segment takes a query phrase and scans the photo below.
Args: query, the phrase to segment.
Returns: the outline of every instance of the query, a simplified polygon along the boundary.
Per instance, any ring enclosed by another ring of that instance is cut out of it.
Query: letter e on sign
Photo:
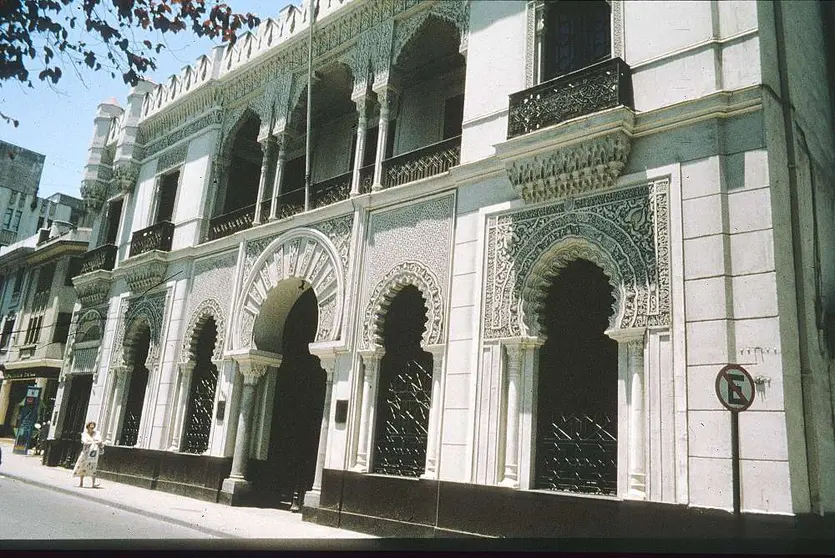
[[[747,410],[753,402],[754,396],[754,382],[751,376],[741,365],[729,364],[722,368],[717,376],[715,384],[715,388],[717,396],[722,404],[729,410],[733,412],[741,412]]]

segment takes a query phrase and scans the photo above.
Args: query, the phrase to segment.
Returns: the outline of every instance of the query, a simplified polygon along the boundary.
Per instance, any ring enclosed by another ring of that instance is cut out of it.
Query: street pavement
[[[2,462],[0,466],[0,524],[5,523],[10,515],[18,513],[10,502],[20,500],[20,483],[68,496],[69,500],[57,499],[48,516],[59,518],[66,516],[70,531],[62,531],[55,537],[67,539],[86,537],[93,540],[108,538],[98,530],[73,537],[77,523],[74,514],[87,513],[90,508],[86,502],[101,504],[108,508],[101,513],[110,513],[116,510],[123,512],[122,518],[134,518],[138,515],[164,524],[178,530],[170,532],[171,537],[182,539],[197,537],[215,537],[225,539],[285,540],[288,547],[347,548],[365,547],[361,539],[374,539],[370,535],[303,522],[301,515],[284,510],[228,506],[100,479],[100,488],[89,488],[89,479],[85,479],[85,488],[78,488],[78,478],[73,478],[70,470],[59,467],[48,467],[41,465],[41,456],[13,454],[11,440],[1,438]],[[137,520],[136,527],[117,537],[124,539],[133,537],[160,540],[168,538],[167,532],[158,526],[144,529]],[[40,538],[38,534],[28,536],[25,529],[17,536],[4,527],[0,534],[0,546],[10,539]],[[33,490],[29,500],[32,507],[38,510],[44,509],[35,499],[44,492]],[[74,513],[57,512],[72,504],[73,499],[80,504]]]

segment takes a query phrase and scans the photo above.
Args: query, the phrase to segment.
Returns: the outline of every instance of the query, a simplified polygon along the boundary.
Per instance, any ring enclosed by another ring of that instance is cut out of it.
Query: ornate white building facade
[[[377,532],[521,534],[633,533],[643,525],[714,525],[733,504],[730,416],[715,397],[715,375],[725,363],[743,364],[757,381],[755,402],[740,417],[741,510],[746,514],[815,514],[835,510],[835,443],[830,365],[835,268],[831,257],[834,217],[832,76],[823,26],[833,17],[824,3],[491,1],[319,0],[314,36],[310,134],[307,128],[307,8],[287,8],[230,47],[219,47],[162,85],[139,84],[124,106],[100,105],[82,192],[95,221],[91,250],[75,283],[80,298],[57,404],[90,397],[85,417],[98,421],[109,446],[101,467],[113,478],[235,504],[303,505],[307,519]],[[312,142],[311,187],[305,190],[305,144]],[[596,528],[580,519],[593,512]]]

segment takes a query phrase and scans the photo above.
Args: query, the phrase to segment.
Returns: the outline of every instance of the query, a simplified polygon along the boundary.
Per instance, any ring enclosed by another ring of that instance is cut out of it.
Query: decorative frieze
[[[130,270],[126,273],[125,277],[129,290],[133,293],[142,293],[162,283],[167,269],[167,263],[156,254],[151,253],[146,261],[141,264],[132,266]]]
[[[516,337],[524,334],[536,336],[541,330],[541,306],[551,281],[561,268],[577,258],[586,259],[601,267],[612,283],[615,301],[610,329],[670,325],[670,285],[668,188],[669,178],[642,185],[597,195],[566,199],[550,205],[492,217],[488,220],[484,336],[489,339]]]
[[[112,281],[111,279],[112,275],[109,271],[99,270],[76,277],[73,282],[78,297],[83,307],[95,306],[102,303],[107,299],[110,289]]]
[[[183,164],[186,158],[188,149],[188,142],[183,142],[175,147],[164,152],[159,157],[157,167],[157,172],[161,172],[180,165]]]

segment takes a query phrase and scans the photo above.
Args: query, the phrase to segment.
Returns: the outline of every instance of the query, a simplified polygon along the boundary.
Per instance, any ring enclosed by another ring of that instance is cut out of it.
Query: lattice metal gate
[[[555,413],[538,417],[546,422],[540,426],[536,450],[536,488],[592,494],[613,495],[617,493],[617,439],[616,416],[606,413],[586,414],[582,413],[566,414]]]
[[[218,373],[214,365],[200,367],[195,370],[190,390],[189,405],[181,451],[190,453],[203,454],[209,447],[209,443]]]
[[[65,467],[73,467],[81,448],[81,433],[83,429],[93,382],[93,378],[91,374],[71,376],[66,414],[63,423],[60,438],[64,443],[56,445],[60,448],[60,455],[57,460],[58,465]]]
[[[125,411],[119,445],[126,446],[135,446],[138,440],[138,436],[148,377],[148,371],[144,366],[135,368],[131,375]]]
[[[424,473],[427,447],[429,416],[432,386],[432,362],[431,355],[423,355],[422,357],[404,360],[386,362],[385,357],[382,364],[381,377],[390,377],[386,385],[379,386],[384,390],[381,396],[380,418],[378,422],[373,463],[373,472],[384,474],[412,477],[417,477]]]

